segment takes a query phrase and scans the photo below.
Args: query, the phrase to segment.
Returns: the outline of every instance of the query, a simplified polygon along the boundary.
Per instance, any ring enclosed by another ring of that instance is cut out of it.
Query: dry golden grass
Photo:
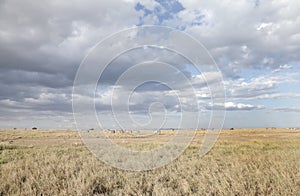
[[[198,153],[204,132],[198,132],[191,146],[178,159],[162,168],[143,172],[132,172],[115,169],[97,160],[82,144],[79,136],[76,131],[28,131],[14,130],[0,131],[0,195],[300,195],[300,130],[276,129],[272,130],[258,129],[243,130],[223,131],[218,141],[212,150],[205,157],[199,157]],[[151,144],[155,146],[160,141],[155,139],[150,142],[139,143],[135,138],[126,140],[125,145],[144,145],[146,149]],[[153,137],[166,137],[171,133],[166,131]],[[125,136],[112,136],[122,143]]]

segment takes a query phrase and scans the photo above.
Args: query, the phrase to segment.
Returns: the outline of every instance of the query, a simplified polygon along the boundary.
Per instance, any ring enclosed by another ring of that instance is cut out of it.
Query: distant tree
[[[33,127],[32,130],[37,130],[37,127]]]

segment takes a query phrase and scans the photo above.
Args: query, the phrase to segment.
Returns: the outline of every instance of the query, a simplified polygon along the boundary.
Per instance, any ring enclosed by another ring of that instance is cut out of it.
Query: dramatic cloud
[[[294,113],[299,111],[300,83],[300,19],[299,15],[300,3],[296,0],[275,0],[265,1],[243,0],[208,1],[174,0],[169,1],[155,0],[140,1],[136,0],[117,0],[103,1],[89,0],[84,2],[76,0],[68,1],[45,1],[41,2],[30,0],[20,1],[12,0],[0,2],[0,127],[32,127],[30,126],[73,128],[75,124],[72,117],[72,87],[77,70],[83,59],[94,46],[106,37],[126,28],[147,25],[165,25],[189,34],[204,45],[217,63],[219,71],[206,69],[208,59],[204,53],[191,47],[185,51],[192,55],[199,55],[202,70],[197,70],[190,61],[174,51],[157,47],[146,47],[134,49],[121,54],[113,59],[99,78],[97,89],[84,89],[86,93],[73,95],[81,104],[83,109],[89,101],[95,102],[97,112],[107,123],[107,127],[117,127],[112,112],[112,101],[116,111],[126,115],[128,111],[138,119],[147,120],[150,111],[158,115],[167,114],[173,124],[177,123],[179,114],[183,110],[193,116],[200,110],[205,122],[210,120],[205,117],[212,110],[227,110],[231,119],[235,115],[249,113],[248,119],[260,126],[265,126],[263,118],[255,120],[257,113],[268,116],[270,110],[279,112]],[[227,101],[225,105],[213,104],[212,97],[218,97],[221,90],[216,84],[224,82]],[[183,47],[187,44],[180,38],[170,34],[171,39],[177,47]],[[272,118],[286,126],[290,125],[287,117],[278,115]],[[136,85],[145,78],[153,77],[159,82],[152,82]],[[125,47],[124,40],[120,40],[111,47],[120,48]],[[128,106],[124,107],[124,97],[131,93]],[[153,39],[153,37],[140,34],[139,39]],[[99,56],[104,56],[107,51],[100,51]],[[132,66],[140,67],[136,72]],[[89,73],[93,74],[94,70],[90,68]],[[90,122],[87,116],[87,128]],[[219,80],[222,72],[223,81]],[[130,91],[134,86],[135,92]]]

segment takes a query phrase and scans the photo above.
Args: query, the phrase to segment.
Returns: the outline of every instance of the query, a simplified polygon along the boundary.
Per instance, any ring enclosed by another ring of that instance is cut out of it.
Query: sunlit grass
[[[0,195],[122,195],[238,195],[300,195],[300,131],[287,132],[283,130],[235,130],[222,132],[218,141],[212,150],[202,158],[198,154],[203,133],[198,133],[193,143],[177,160],[161,168],[143,172],[135,172],[125,171],[113,168],[97,160],[86,148],[81,142],[77,132],[57,131],[40,132],[22,131],[0,131],[1,142],[0,147]],[[131,143],[129,139],[124,147],[146,150],[159,146],[156,142],[150,143]]]

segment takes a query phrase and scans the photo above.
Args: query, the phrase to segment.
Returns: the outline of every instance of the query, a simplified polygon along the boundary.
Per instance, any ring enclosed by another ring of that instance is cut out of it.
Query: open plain
[[[83,144],[78,131],[50,130],[0,130],[0,195],[300,195],[300,130],[280,128],[268,129],[263,128],[259,129],[246,129],[222,130],[218,140],[210,152],[201,158],[198,154],[205,131],[198,131],[192,143],[179,158],[164,167],[152,170],[140,172],[126,171],[114,168],[98,160]],[[117,133],[105,132],[108,136],[118,144],[126,147],[147,150],[162,144],[172,136],[173,131],[161,131],[161,133],[143,139],[135,137],[128,133],[115,132]]]

